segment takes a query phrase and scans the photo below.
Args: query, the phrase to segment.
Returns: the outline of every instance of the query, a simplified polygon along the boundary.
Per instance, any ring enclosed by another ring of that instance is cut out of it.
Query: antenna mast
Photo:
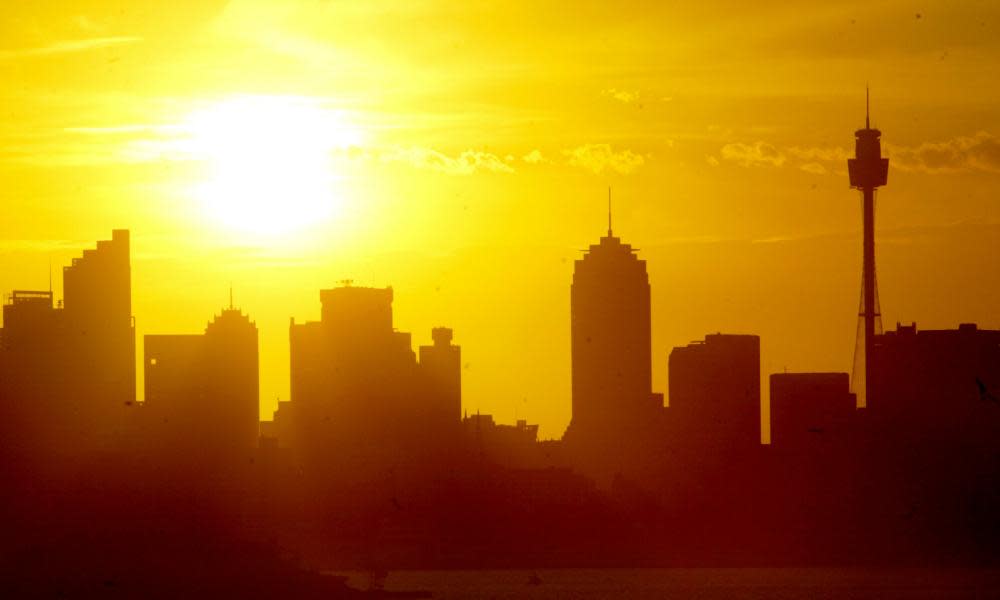
[[[609,185],[608,190],[608,237],[613,237],[612,230],[612,224],[611,201],[611,188]]]
[[[870,117],[869,119],[870,114],[869,93],[869,87],[866,83],[866,129],[870,129]]]

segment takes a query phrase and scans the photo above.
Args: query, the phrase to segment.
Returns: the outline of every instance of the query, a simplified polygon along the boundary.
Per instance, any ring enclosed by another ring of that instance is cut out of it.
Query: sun
[[[195,111],[187,118],[184,127],[188,135],[188,150],[206,165],[206,177],[195,186],[194,195],[208,217],[225,228],[252,234],[273,235],[292,233],[332,218],[341,207],[342,199],[338,193],[338,183],[342,177],[334,167],[334,152],[361,144],[361,132],[346,122],[343,114],[325,107],[315,99],[283,96],[236,96]]]

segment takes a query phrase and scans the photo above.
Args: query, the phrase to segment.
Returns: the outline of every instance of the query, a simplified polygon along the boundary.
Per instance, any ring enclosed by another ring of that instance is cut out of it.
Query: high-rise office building
[[[461,348],[452,343],[453,333],[450,328],[437,327],[432,329],[433,344],[429,346],[420,346],[419,351],[420,366],[425,375],[428,402],[425,408],[430,422],[450,423],[456,429],[460,426],[462,397],[461,390]]]
[[[254,323],[240,311],[230,306],[208,324],[203,334],[185,335],[146,335],[144,341],[145,407],[149,434],[180,450],[210,452],[216,455],[246,455],[257,446],[259,424],[259,379],[258,332]]]
[[[856,427],[856,396],[849,391],[850,379],[848,373],[779,373],[770,375],[770,396],[771,446],[792,452],[810,452],[818,446],[828,446],[845,444],[853,427]]]
[[[88,403],[98,410],[116,412],[122,406],[135,400],[135,331],[131,308],[130,267],[130,243],[128,230],[113,230],[111,240],[99,241],[95,249],[85,250],[80,258],[73,259],[72,264],[64,268],[64,307],[69,338],[76,354],[74,363],[77,368],[81,386],[79,394],[90,399]]]
[[[451,344],[451,329],[440,328],[433,330],[434,345],[422,348],[420,364],[412,350],[410,334],[394,330],[392,320],[393,289],[346,286],[320,291],[321,321],[290,324],[291,410],[295,453],[309,469],[338,471],[343,478],[368,477],[382,469],[437,463],[426,457],[455,447],[460,437],[460,405],[461,401],[460,348]]]
[[[114,229],[111,240],[98,241],[96,248],[86,250],[64,270],[64,301],[54,307],[52,292],[15,291],[4,306],[4,328],[0,337],[0,395],[3,401],[4,425],[23,448],[82,456],[90,450],[109,446],[125,432],[128,411],[135,401],[135,349],[134,326],[131,310],[129,231]]]
[[[668,412],[676,444],[697,447],[709,447],[721,450],[754,447],[760,444],[760,338],[754,335],[709,334],[703,341],[672,349],[669,359],[669,381]]]
[[[613,234],[609,223],[608,233],[575,263],[571,293],[572,391],[572,419],[566,434],[568,441],[578,436],[588,438],[610,436],[617,439],[623,430],[634,429],[657,418],[662,408],[662,397],[652,394],[650,310],[650,286],[644,260],[639,259],[634,249]]]

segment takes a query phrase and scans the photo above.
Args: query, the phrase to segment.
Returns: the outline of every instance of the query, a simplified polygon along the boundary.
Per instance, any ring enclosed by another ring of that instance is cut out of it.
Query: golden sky
[[[860,199],[848,188],[845,162],[864,116],[864,85],[872,84],[873,123],[882,129],[891,172],[877,209],[878,278],[884,320],[941,329],[966,321],[1000,329],[1000,82],[1000,5],[990,1],[806,3],[795,9],[786,2],[489,2],[292,2],[178,0],[160,3],[90,1],[7,2],[0,25],[0,289],[47,288],[49,262],[58,268],[116,227],[133,231],[133,303],[139,334],[198,332],[227,302],[229,287],[260,328],[262,416],[288,395],[288,321],[319,318],[319,290],[350,278],[357,285],[394,286],[396,326],[427,345],[431,326],[450,325],[463,349],[464,406],[510,422],[517,417],[540,423],[542,437],[559,437],[570,416],[569,288],[574,260],[606,230],[606,188],[614,188],[614,229],[648,261],[653,299],[654,389],[666,391],[668,350],[715,331],[762,335],[762,372],[850,369],[860,282]]]

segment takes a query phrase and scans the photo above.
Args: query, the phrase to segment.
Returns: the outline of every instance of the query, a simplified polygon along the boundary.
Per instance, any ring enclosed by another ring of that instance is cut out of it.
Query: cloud
[[[467,150],[458,155],[453,157],[432,149],[419,147],[412,147],[390,151],[382,154],[381,159],[386,162],[404,162],[419,168],[423,168],[456,175],[468,175],[482,171],[492,172],[513,173],[514,169],[503,161],[499,156],[486,152]]]
[[[822,164],[815,162],[801,164],[798,168],[803,171],[809,173],[819,175],[823,175],[827,173],[827,169]]]
[[[925,142],[915,146],[885,144],[884,155],[890,158],[890,166],[905,171],[938,174],[981,171],[1000,174],[1000,139],[989,132],[980,132],[970,136],[959,136],[948,140],[936,142]],[[795,146],[779,148],[765,141],[757,141],[752,144],[730,143],[721,148],[721,157],[743,166],[782,166],[791,159],[796,159],[792,165],[805,172],[819,175],[840,172],[852,154],[850,150],[839,147],[803,147]]]
[[[102,37],[73,40],[60,40],[49,45],[40,47],[5,50],[0,50],[0,59],[6,59],[37,56],[46,56],[79,52],[141,42],[143,38],[131,36],[119,36],[115,37]]]
[[[848,150],[840,147],[823,148],[819,147],[814,147],[804,148],[795,146],[784,149],[788,154],[797,158],[808,161],[820,161],[845,163],[847,159],[852,156]]]
[[[715,156],[709,155],[706,158],[707,163],[712,166],[715,167],[719,166],[719,161]]]
[[[602,96],[610,97],[624,103],[629,103],[638,99],[639,95],[638,91],[619,90],[614,88],[609,88],[601,91]]]
[[[786,155],[770,143],[758,141],[752,144],[736,143],[727,144],[721,148],[721,155],[723,159],[735,162],[745,167],[754,166],[771,166],[780,167],[786,162]]]
[[[917,171],[929,173],[951,173],[965,171],[980,171],[1000,173],[1000,139],[986,132],[980,132],[972,136],[962,136],[941,142],[926,142],[914,147],[887,145],[886,154],[890,159],[890,165],[905,171]]]
[[[530,164],[538,164],[546,161],[540,150],[534,149],[523,157],[522,160]]]
[[[569,156],[569,165],[583,167],[598,175],[606,169],[615,171],[621,174],[629,174],[642,166],[645,162],[643,156],[626,149],[618,152],[613,151],[609,144],[587,144],[571,150],[565,150],[564,154]]]

